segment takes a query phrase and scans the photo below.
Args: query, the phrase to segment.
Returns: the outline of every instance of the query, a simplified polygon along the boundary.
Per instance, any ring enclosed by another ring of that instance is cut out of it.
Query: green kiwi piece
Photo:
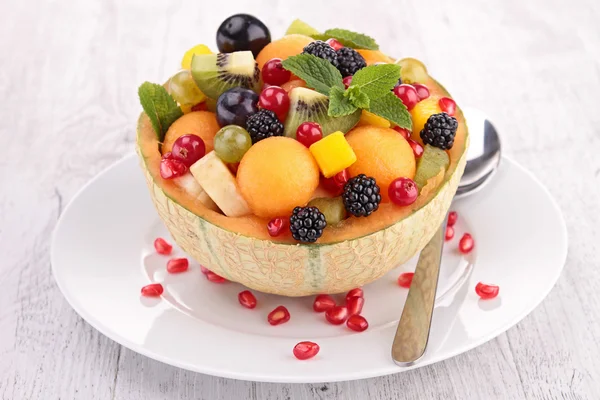
[[[343,201],[341,197],[329,198],[324,197],[322,198],[316,198],[312,200],[308,203],[308,206],[317,207],[325,216],[326,221],[328,225],[332,226],[337,224],[341,221],[346,218],[346,212]]]
[[[449,157],[446,151],[430,145],[425,145],[423,155],[418,159],[416,172],[414,180],[420,190],[426,184],[429,179],[439,174],[441,168],[447,169],[449,165]]]

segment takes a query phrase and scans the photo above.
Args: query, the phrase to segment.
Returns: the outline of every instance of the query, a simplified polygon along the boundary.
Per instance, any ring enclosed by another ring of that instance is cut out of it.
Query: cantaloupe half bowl
[[[390,203],[382,203],[378,211],[367,217],[357,218],[352,216],[335,226],[327,227],[319,240],[313,244],[296,243],[289,234],[274,238],[270,237],[266,228],[268,221],[254,215],[232,218],[211,210],[189,196],[171,181],[162,179],[159,170],[161,156],[159,143],[147,115],[141,114],[137,128],[137,150],[152,199],[160,217],[179,246],[200,264],[231,281],[237,282],[257,291],[293,297],[327,293],[340,293],[372,282],[407,261],[423,249],[443,221],[456,191],[466,163],[466,152],[468,145],[468,133],[463,113],[458,108],[455,115],[459,124],[453,148],[449,150],[450,164],[446,171],[431,179],[421,192],[417,201],[410,206],[400,207]],[[427,84],[432,96],[449,96],[445,89],[432,78],[428,78]]]

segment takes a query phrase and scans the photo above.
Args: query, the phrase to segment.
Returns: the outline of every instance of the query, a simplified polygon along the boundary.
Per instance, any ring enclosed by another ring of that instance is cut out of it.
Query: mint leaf
[[[321,58],[308,54],[301,54],[299,55],[290,57],[282,62],[283,67],[305,81],[308,87],[315,89],[318,92],[325,95],[329,95],[330,90],[333,86],[344,90],[341,73],[329,62]]]
[[[181,108],[177,104],[177,103],[162,85],[145,82],[138,88],[138,93],[143,110],[148,116],[156,133],[159,142],[162,142],[168,129],[173,122],[183,115]]]
[[[392,64],[382,64],[378,65],[374,65],[363,68],[356,72],[352,79],[352,84],[357,86],[372,100],[376,99],[387,94],[397,84],[400,77],[400,65]]]
[[[333,86],[329,94],[329,102],[328,115],[331,117],[339,117],[351,114],[357,110],[357,107],[350,102],[349,96],[346,96],[346,92],[342,89],[336,86]]]
[[[324,41],[330,38],[333,38],[341,42],[344,46],[359,49],[378,50],[379,47],[373,38],[364,34],[354,32],[344,29],[335,28],[326,30],[323,34],[317,35],[318,34],[311,35],[313,38]]]
[[[351,85],[344,93],[344,97],[348,98],[351,104],[358,108],[365,109],[369,108],[370,101],[369,96],[361,90],[361,88],[355,85]]]
[[[412,121],[411,116],[401,100],[391,92],[388,91],[385,95],[371,101],[369,111],[392,122],[402,128],[408,129],[412,129]]]

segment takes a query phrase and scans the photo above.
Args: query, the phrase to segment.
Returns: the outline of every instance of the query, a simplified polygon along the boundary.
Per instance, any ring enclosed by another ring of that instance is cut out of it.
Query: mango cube
[[[346,168],[352,165],[357,159],[356,155],[345,138],[343,132],[339,131],[327,136],[315,143],[311,145],[309,149],[316,161],[324,177],[328,178],[332,177]]]

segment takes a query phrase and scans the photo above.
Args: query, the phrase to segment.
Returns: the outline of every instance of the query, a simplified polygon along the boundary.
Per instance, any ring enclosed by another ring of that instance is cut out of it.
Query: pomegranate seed
[[[291,72],[283,68],[282,64],[282,60],[278,58],[274,58],[265,63],[262,70],[262,76],[263,80],[266,84],[279,86],[290,80],[291,76]]]
[[[280,87],[276,86],[270,86],[262,91],[259,98],[259,105],[261,108],[273,111],[277,116],[280,121],[285,122],[286,117],[290,106],[290,99],[288,93]]]
[[[353,76],[351,75],[343,78],[343,83],[346,89],[348,89],[352,82],[352,80]]]
[[[241,305],[245,307],[250,309],[254,309],[257,305],[257,301],[254,295],[248,290],[247,290],[240,292],[238,295],[238,300]]]
[[[270,236],[272,237],[276,237],[280,235],[284,228],[286,224],[285,219],[281,218],[274,218],[268,222],[267,227]]]
[[[363,288],[358,287],[351,290],[347,293],[345,299],[347,303],[351,297],[364,297],[364,293],[362,289]]]
[[[445,240],[448,241],[454,238],[455,232],[453,227],[448,225],[446,228],[445,235]]]
[[[157,238],[154,242],[154,247],[157,253],[164,255],[169,255],[172,251],[172,245],[168,243],[165,239],[161,238]]]
[[[217,283],[224,283],[228,281],[226,279],[211,271],[208,271],[205,275],[210,282]]]
[[[359,315],[353,315],[348,318],[347,323],[348,328],[358,332],[362,332],[366,330],[369,326],[367,321],[363,316]]]
[[[345,169],[330,178],[322,178],[322,184],[325,189],[333,195],[338,196],[342,194],[345,185],[349,179],[348,171]]]
[[[206,275],[211,272],[211,271],[202,265],[200,265],[201,272],[205,275]]]
[[[141,288],[141,292],[142,296],[149,297],[156,297],[161,296],[164,290],[162,284],[158,283],[152,283],[154,284],[149,284]]]
[[[408,178],[400,177],[391,182],[388,189],[388,193],[389,197],[394,204],[401,206],[407,206],[412,204],[416,201],[419,192],[416,183],[412,179]]]
[[[458,216],[457,212],[453,211],[451,211],[448,215],[448,219],[447,224],[448,226],[452,226],[457,222]]]
[[[321,127],[318,123],[314,122],[305,122],[300,124],[296,132],[296,139],[306,147],[310,147],[314,143],[322,139],[323,135]]]
[[[392,129],[396,130],[399,133],[406,139],[408,140],[410,137],[412,133],[410,130],[403,128],[398,127],[400,126],[396,126]]]
[[[429,89],[425,85],[418,83],[413,83],[412,85],[415,89],[419,98],[419,102],[429,97],[430,95]]]
[[[405,288],[410,288],[410,286],[412,282],[414,274],[414,272],[405,272],[407,273],[403,273],[399,276],[397,281],[399,286]]]
[[[286,307],[282,306],[279,306],[269,313],[267,318],[269,323],[270,324],[274,326],[277,325],[284,323],[290,320],[290,314]]]
[[[450,98],[446,97],[443,97],[439,99],[438,103],[441,110],[451,116],[455,115],[456,108],[456,104],[454,100]]]
[[[335,325],[339,325],[344,323],[348,317],[348,309],[344,306],[335,306],[325,312],[325,316],[328,322]]]
[[[340,42],[337,40],[333,38],[331,38],[326,41],[327,45],[328,44],[336,51],[344,47],[344,45]]]
[[[163,179],[173,179],[179,177],[183,175],[187,172],[187,168],[185,164],[181,160],[173,159],[170,152],[161,158],[160,167],[160,174]]]
[[[300,342],[294,346],[293,353],[296,358],[300,360],[304,360],[309,359],[317,355],[320,349],[319,345],[313,342],[308,341]]]
[[[320,294],[322,295],[317,295],[315,299],[313,304],[313,308],[315,312],[323,312],[335,307],[336,304],[334,299],[330,296],[326,294]]]
[[[480,282],[476,285],[475,290],[478,296],[482,299],[492,299],[498,296],[499,292],[499,286],[495,285],[490,285]]]
[[[471,235],[469,233],[465,233],[462,237],[459,242],[459,250],[461,253],[466,254],[470,253],[473,249],[475,244],[473,239]]]
[[[208,111],[206,102],[202,102],[202,103],[197,104],[192,107],[191,110],[191,111],[195,112],[196,111]]]
[[[408,142],[413,150],[413,151],[415,158],[420,158],[422,155],[424,151],[424,149],[422,145],[412,139],[407,139]]]
[[[354,296],[347,300],[346,306],[348,310],[348,315],[351,315],[349,316],[360,314],[364,305],[364,298],[362,297]]]
[[[192,134],[187,134],[181,136],[175,140],[172,149],[172,157],[184,163],[188,168],[205,155],[206,150],[204,141],[199,136]]]
[[[393,93],[399,98],[400,98],[408,110],[412,110],[419,101],[419,97],[416,90],[412,85],[406,84],[402,84],[397,86],[393,89]]]
[[[170,273],[179,273],[187,271],[189,267],[189,262],[187,258],[176,258],[169,260],[167,263],[167,271]]]

